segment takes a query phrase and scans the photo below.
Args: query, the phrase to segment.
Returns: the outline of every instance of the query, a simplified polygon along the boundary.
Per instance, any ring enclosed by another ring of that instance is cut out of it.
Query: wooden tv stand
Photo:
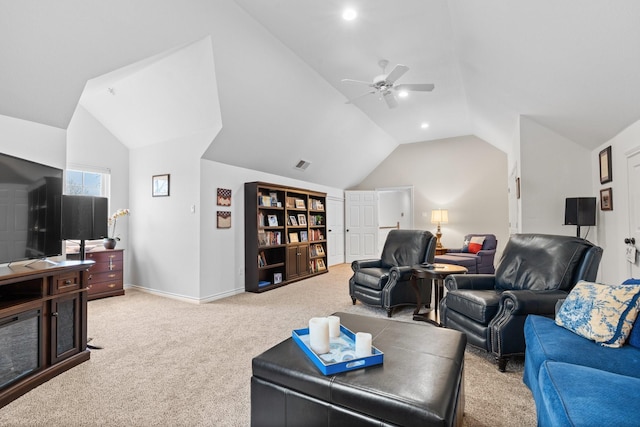
[[[91,354],[87,348],[87,271],[94,261],[63,261],[53,266],[41,261],[27,266],[21,265],[0,267],[0,341],[4,343],[0,348],[0,408],[32,389],[61,373],[89,359]]]

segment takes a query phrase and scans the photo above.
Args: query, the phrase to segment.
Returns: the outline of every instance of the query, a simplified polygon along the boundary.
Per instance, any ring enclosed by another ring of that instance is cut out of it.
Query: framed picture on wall
[[[611,146],[609,146],[601,151],[600,150],[599,157],[600,179],[601,184],[607,183],[612,181],[612,167]]]
[[[601,210],[606,211],[608,211],[613,210],[612,193],[612,188],[605,188],[600,191],[600,200]]]
[[[156,175],[152,176],[152,197],[168,197],[170,194],[170,174],[164,174],[162,175]]]

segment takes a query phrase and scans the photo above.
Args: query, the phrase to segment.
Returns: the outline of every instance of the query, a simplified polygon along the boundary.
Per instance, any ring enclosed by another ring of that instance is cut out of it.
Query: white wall
[[[609,141],[596,149],[591,153],[592,177],[593,193],[598,195],[597,240],[599,245],[604,249],[603,256],[600,266],[600,282],[611,284],[618,284],[631,276],[631,265],[626,260],[624,239],[629,236],[629,185],[640,185],[640,183],[629,183],[627,172],[627,152],[640,148],[640,120],[622,131]],[[599,152],[610,144],[612,148],[612,181],[605,184],[600,184],[599,175]],[[600,189],[612,187],[613,201],[613,211],[600,211],[599,194]],[[640,243],[636,242],[636,246],[640,246]]]
[[[66,153],[65,149],[66,143],[66,130],[54,127],[40,124],[28,121],[0,115],[0,151],[6,154],[44,164],[62,169],[65,169],[66,161]]]
[[[200,252],[201,278],[200,301],[208,301],[244,291],[244,182],[260,181],[282,185],[302,188],[327,193],[327,195],[342,199],[344,195],[342,190],[270,174],[202,159],[200,163],[202,172],[201,181],[201,209]],[[230,207],[216,206],[217,188],[232,189],[232,202]],[[232,212],[232,227],[228,229],[216,229],[217,210]]]
[[[201,180],[199,155],[215,136],[220,128],[208,130],[173,141],[130,150],[130,194],[131,214],[130,218],[131,230],[133,282],[135,286],[164,295],[198,300],[200,296],[200,230],[199,213]],[[152,197],[151,185],[153,175],[170,174],[170,197]],[[194,205],[195,212],[191,212]]]
[[[565,198],[570,197],[591,197],[595,196],[591,183],[591,151],[557,134],[527,117],[520,117],[520,132],[521,212],[521,233],[541,233],[563,235],[576,235],[576,226],[563,226],[564,220]],[[588,236],[588,240],[593,241],[596,237],[593,229]],[[585,237],[587,230],[583,227],[581,237]]]
[[[410,185],[414,185],[414,228],[428,230],[435,234],[437,226],[430,223],[432,209],[448,209],[449,223],[442,225],[442,245],[451,248],[461,248],[465,233],[494,233],[499,241],[497,258],[508,238],[508,211],[507,188],[505,181],[507,174],[507,157],[505,153],[488,143],[474,136],[465,136],[434,141],[401,145],[364,180],[352,190],[372,190],[376,188]]]
[[[129,198],[129,150],[116,138],[82,106],[78,105],[67,130],[67,164],[88,168],[94,168],[111,171],[110,183],[109,214],[113,213],[118,209],[130,207]],[[125,258],[124,283],[131,283],[130,257],[131,253],[129,242],[129,217],[118,218],[117,227],[117,233],[121,239],[117,244],[117,249],[125,249],[124,254]]]

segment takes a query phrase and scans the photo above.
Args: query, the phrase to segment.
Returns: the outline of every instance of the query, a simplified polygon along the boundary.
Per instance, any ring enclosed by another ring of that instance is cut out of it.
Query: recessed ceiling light
[[[424,122],[421,124],[421,128],[423,129],[427,129],[429,127],[429,123]]]
[[[400,91],[398,94],[398,95],[400,98],[404,98],[408,96],[409,95],[407,91]]]
[[[354,20],[357,16],[357,14],[356,10],[349,8],[348,8],[344,10],[342,16],[344,20],[350,21]]]

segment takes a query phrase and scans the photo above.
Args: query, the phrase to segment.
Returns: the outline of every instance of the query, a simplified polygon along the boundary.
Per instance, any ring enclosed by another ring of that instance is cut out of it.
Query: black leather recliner
[[[393,308],[402,305],[413,305],[417,304],[415,292],[410,283],[413,266],[424,262],[433,263],[435,253],[436,239],[432,232],[421,230],[391,230],[388,235],[380,259],[360,260],[354,261],[351,266],[354,274],[349,281],[349,292],[354,306],[357,300],[369,305],[383,307],[387,312],[387,316],[391,317]],[[427,302],[431,301],[431,286],[420,286],[421,300]]]
[[[525,344],[523,329],[526,317],[530,314],[554,317],[556,300],[564,298],[579,280],[595,281],[603,249],[583,239],[575,237],[538,234],[516,234],[510,238],[503,252],[495,274],[450,275],[445,280],[446,295],[440,303],[440,316],[442,326],[466,333],[469,344],[482,348],[495,356],[500,372],[505,370],[509,356],[524,354]]]

